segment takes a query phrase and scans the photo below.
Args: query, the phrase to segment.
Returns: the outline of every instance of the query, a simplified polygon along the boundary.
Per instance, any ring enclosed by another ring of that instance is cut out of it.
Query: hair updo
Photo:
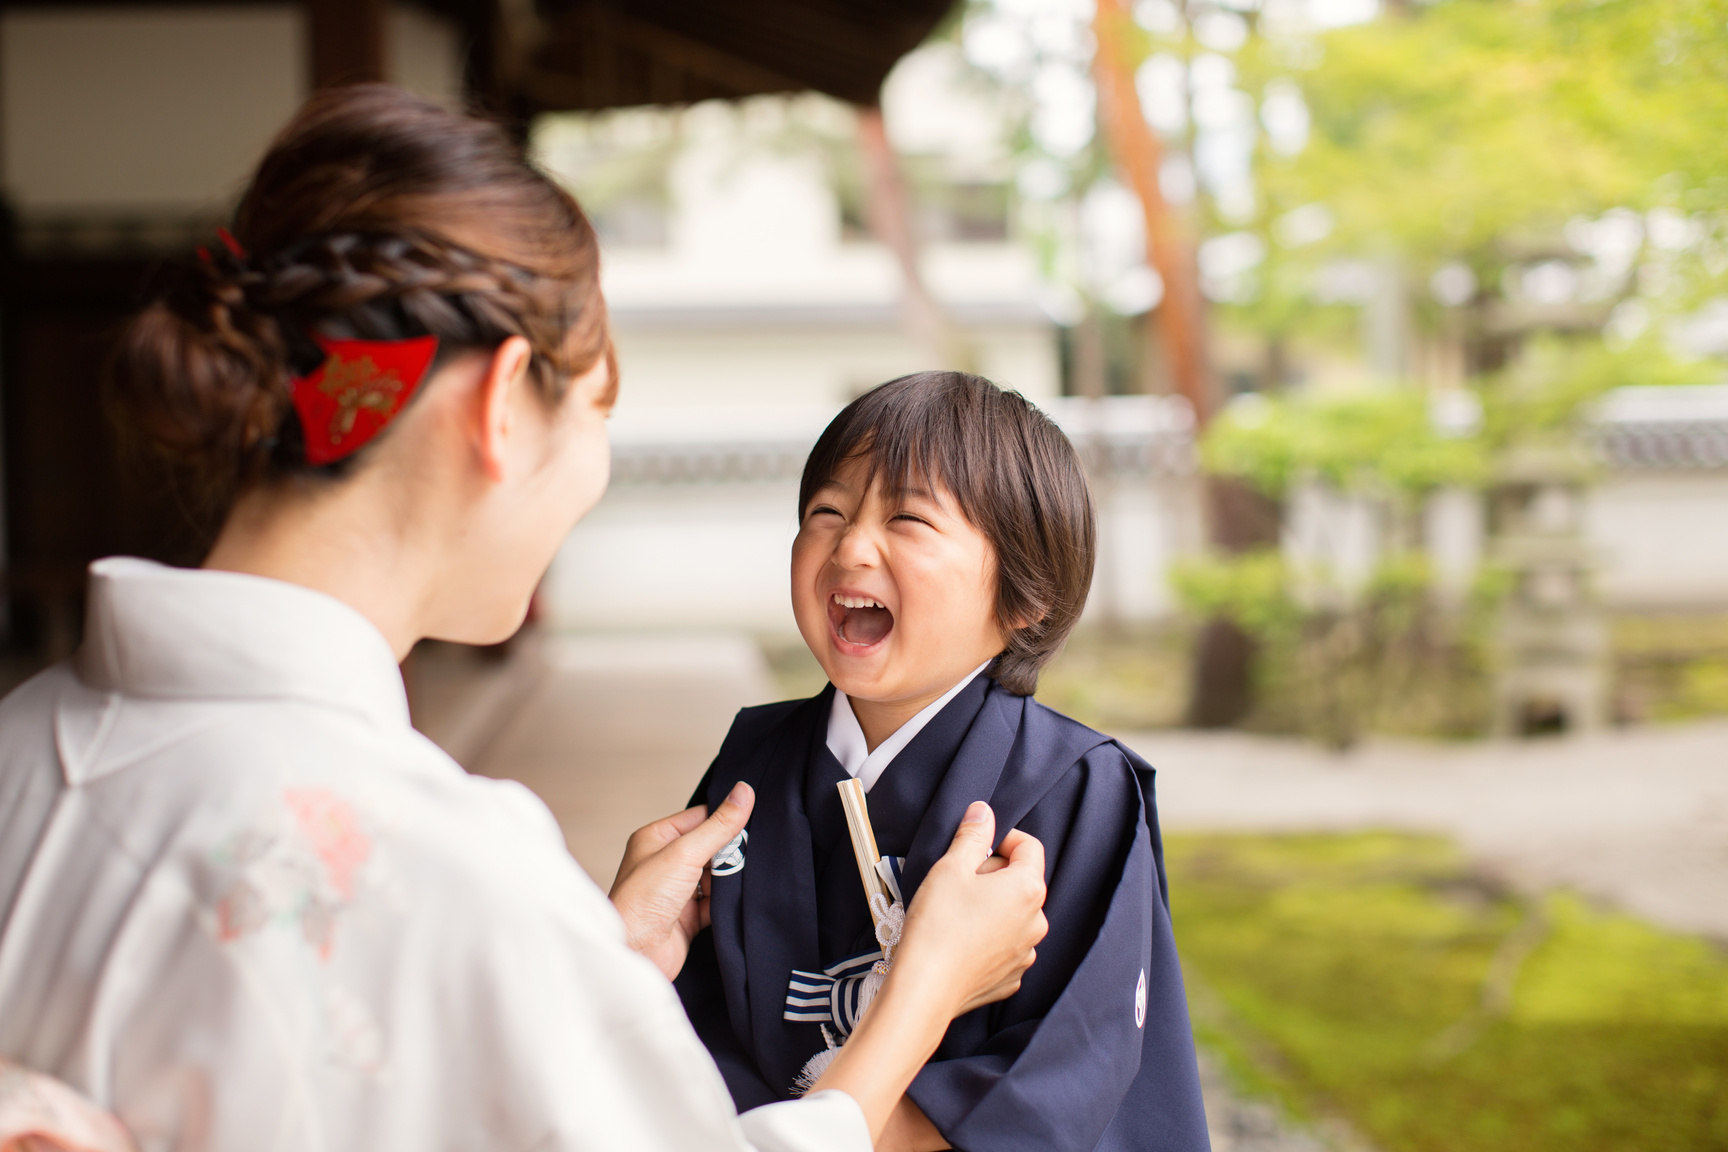
[[[598,279],[598,246],[592,227],[572,197],[526,159],[520,146],[495,124],[447,111],[386,84],[334,88],[313,96],[278,136],[261,162],[235,214],[232,251],[218,247],[168,268],[161,295],[127,327],[111,376],[117,415],[126,427],[191,469],[221,497],[257,480],[303,472],[338,474],[367,452],[314,470],[305,460],[303,435],[289,395],[291,378],[315,370],[324,356],[312,338],[390,340],[433,335],[440,340],[432,372],[453,353],[495,348],[510,336],[522,336],[532,349],[531,380],[547,405],[559,403],[570,380],[613,354]]]

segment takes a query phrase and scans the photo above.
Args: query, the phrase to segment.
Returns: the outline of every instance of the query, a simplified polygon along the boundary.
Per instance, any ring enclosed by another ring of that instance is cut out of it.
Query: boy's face
[[[935,698],[1007,645],[995,616],[996,559],[989,541],[962,516],[947,490],[909,491],[895,501],[883,496],[880,484],[861,492],[867,465],[863,459],[845,463],[830,484],[817,491],[806,506],[792,555],[792,601],[801,634],[834,685],[852,698],[884,703]]]

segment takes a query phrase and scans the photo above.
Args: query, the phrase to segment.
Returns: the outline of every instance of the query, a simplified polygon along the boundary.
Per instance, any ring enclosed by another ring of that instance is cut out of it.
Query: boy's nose
[[[834,557],[837,564],[843,568],[875,567],[879,562],[881,553],[873,532],[864,526],[852,525],[845,530],[836,547]]]

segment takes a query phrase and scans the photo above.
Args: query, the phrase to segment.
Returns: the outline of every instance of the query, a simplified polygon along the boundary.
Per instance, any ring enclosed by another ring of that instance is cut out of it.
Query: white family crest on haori
[[[1134,1015],[1136,1027],[1143,1029],[1147,1006],[1147,974],[1143,968],[1140,973],[1135,993],[1134,1006]]]
[[[716,877],[731,875],[741,871],[745,863],[744,849],[748,842],[748,829],[741,831],[718,852],[711,859],[711,874]]]

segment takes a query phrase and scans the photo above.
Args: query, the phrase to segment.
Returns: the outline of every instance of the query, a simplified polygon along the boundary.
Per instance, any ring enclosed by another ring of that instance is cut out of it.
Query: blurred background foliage
[[[1486,440],[1471,429],[1460,436],[1436,424],[1429,399],[1419,391],[1402,389],[1334,396],[1265,397],[1255,393],[1228,408],[1209,429],[1201,457],[1212,474],[1242,478],[1268,497],[1281,500],[1298,480],[1315,480],[1342,491],[1361,490],[1395,499],[1420,496],[1446,486],[1480,486],[1489,479],[1490,462]]]
[[[1229,619],[1260,645],[1256,709],[1242,727],[1262,732],[1308,736],[1340,752],[1353,747],[1367,732],[1447,738],[1478,736],[1487,728],[1491,687],[1490,627],[1504,587],[1495,569],[1484,569],[1465,604],[1447,607],[1437,601],[1427,560],[1418,552],[1397,553],[1380,560],[1362,587],[1346,594],[1331,571],[1320,567],[1296,568],[1278,551],[1264,550],[1234,556],[1191,560],[1172,573],[1179,596],[1196,617]]]
[[[1192,619],[1225,618],[1257,642],[1251,727],[1316,735],[1341,748],[1369,729],[1456,737],[1488,730],[1496,604],[1517,581],[1488,563],[1463,590],[1438,587],[1423,534],[1424,502],[1447,489],[1491,494],[1511,456],[1530,445],[1571,449],[1584,461],[1595,403],[1618,388],[1721,383],[1722,349],[1699,350],[1678,335],[1690,316],[1722,294],[1728,270],[1728,166],[1717,128],[1728,111],[1728,0],[1388,0],[1353,4],[1271,0],[1137,0],[1123,29],[1141,103],[1163,150],[1159,185],[1192,238],[1216,348],[1232,348],[1215,373],[1226,402],[1204,433],[1201,461],[1209,475],[1240,481],[1269,501],[1286,542],[1223,548],[1176,571],[1173,585]],[[1108,359],[1142,361],[1106,374],[1109,391],[1159,386],[1157,339],[1137,349],[1122,323],[1158,299],[1139,290],[1150,274],[1099,251],[1087,221],[1123,211],[1124,183],[1090,117],[1084,32],[1060,33],[1058,7],[974,0],[954,29],[977,78],[1016,124],[1015,207],[1020,231],[1036,240],[1076,341],[1095,324]],[[1383,525],[1381,554],[1366,574],[1289,555],[1290,516],[1303,487],[1366,503]],[[1713,708],[1714,659],[1673,651],[1676,670],[1646,675],[1615,649],[1615,695],[1638,697],[1637,716],[1692,714]],[[1139,671],[1116,674],[1119,689],[1161,663],[1154,651]],[[1106,670],[1093,650],[1053,669],[1059,680],[1074,661]],[[1008,26],[1028,28],[1027,48],[1009,48]]]

